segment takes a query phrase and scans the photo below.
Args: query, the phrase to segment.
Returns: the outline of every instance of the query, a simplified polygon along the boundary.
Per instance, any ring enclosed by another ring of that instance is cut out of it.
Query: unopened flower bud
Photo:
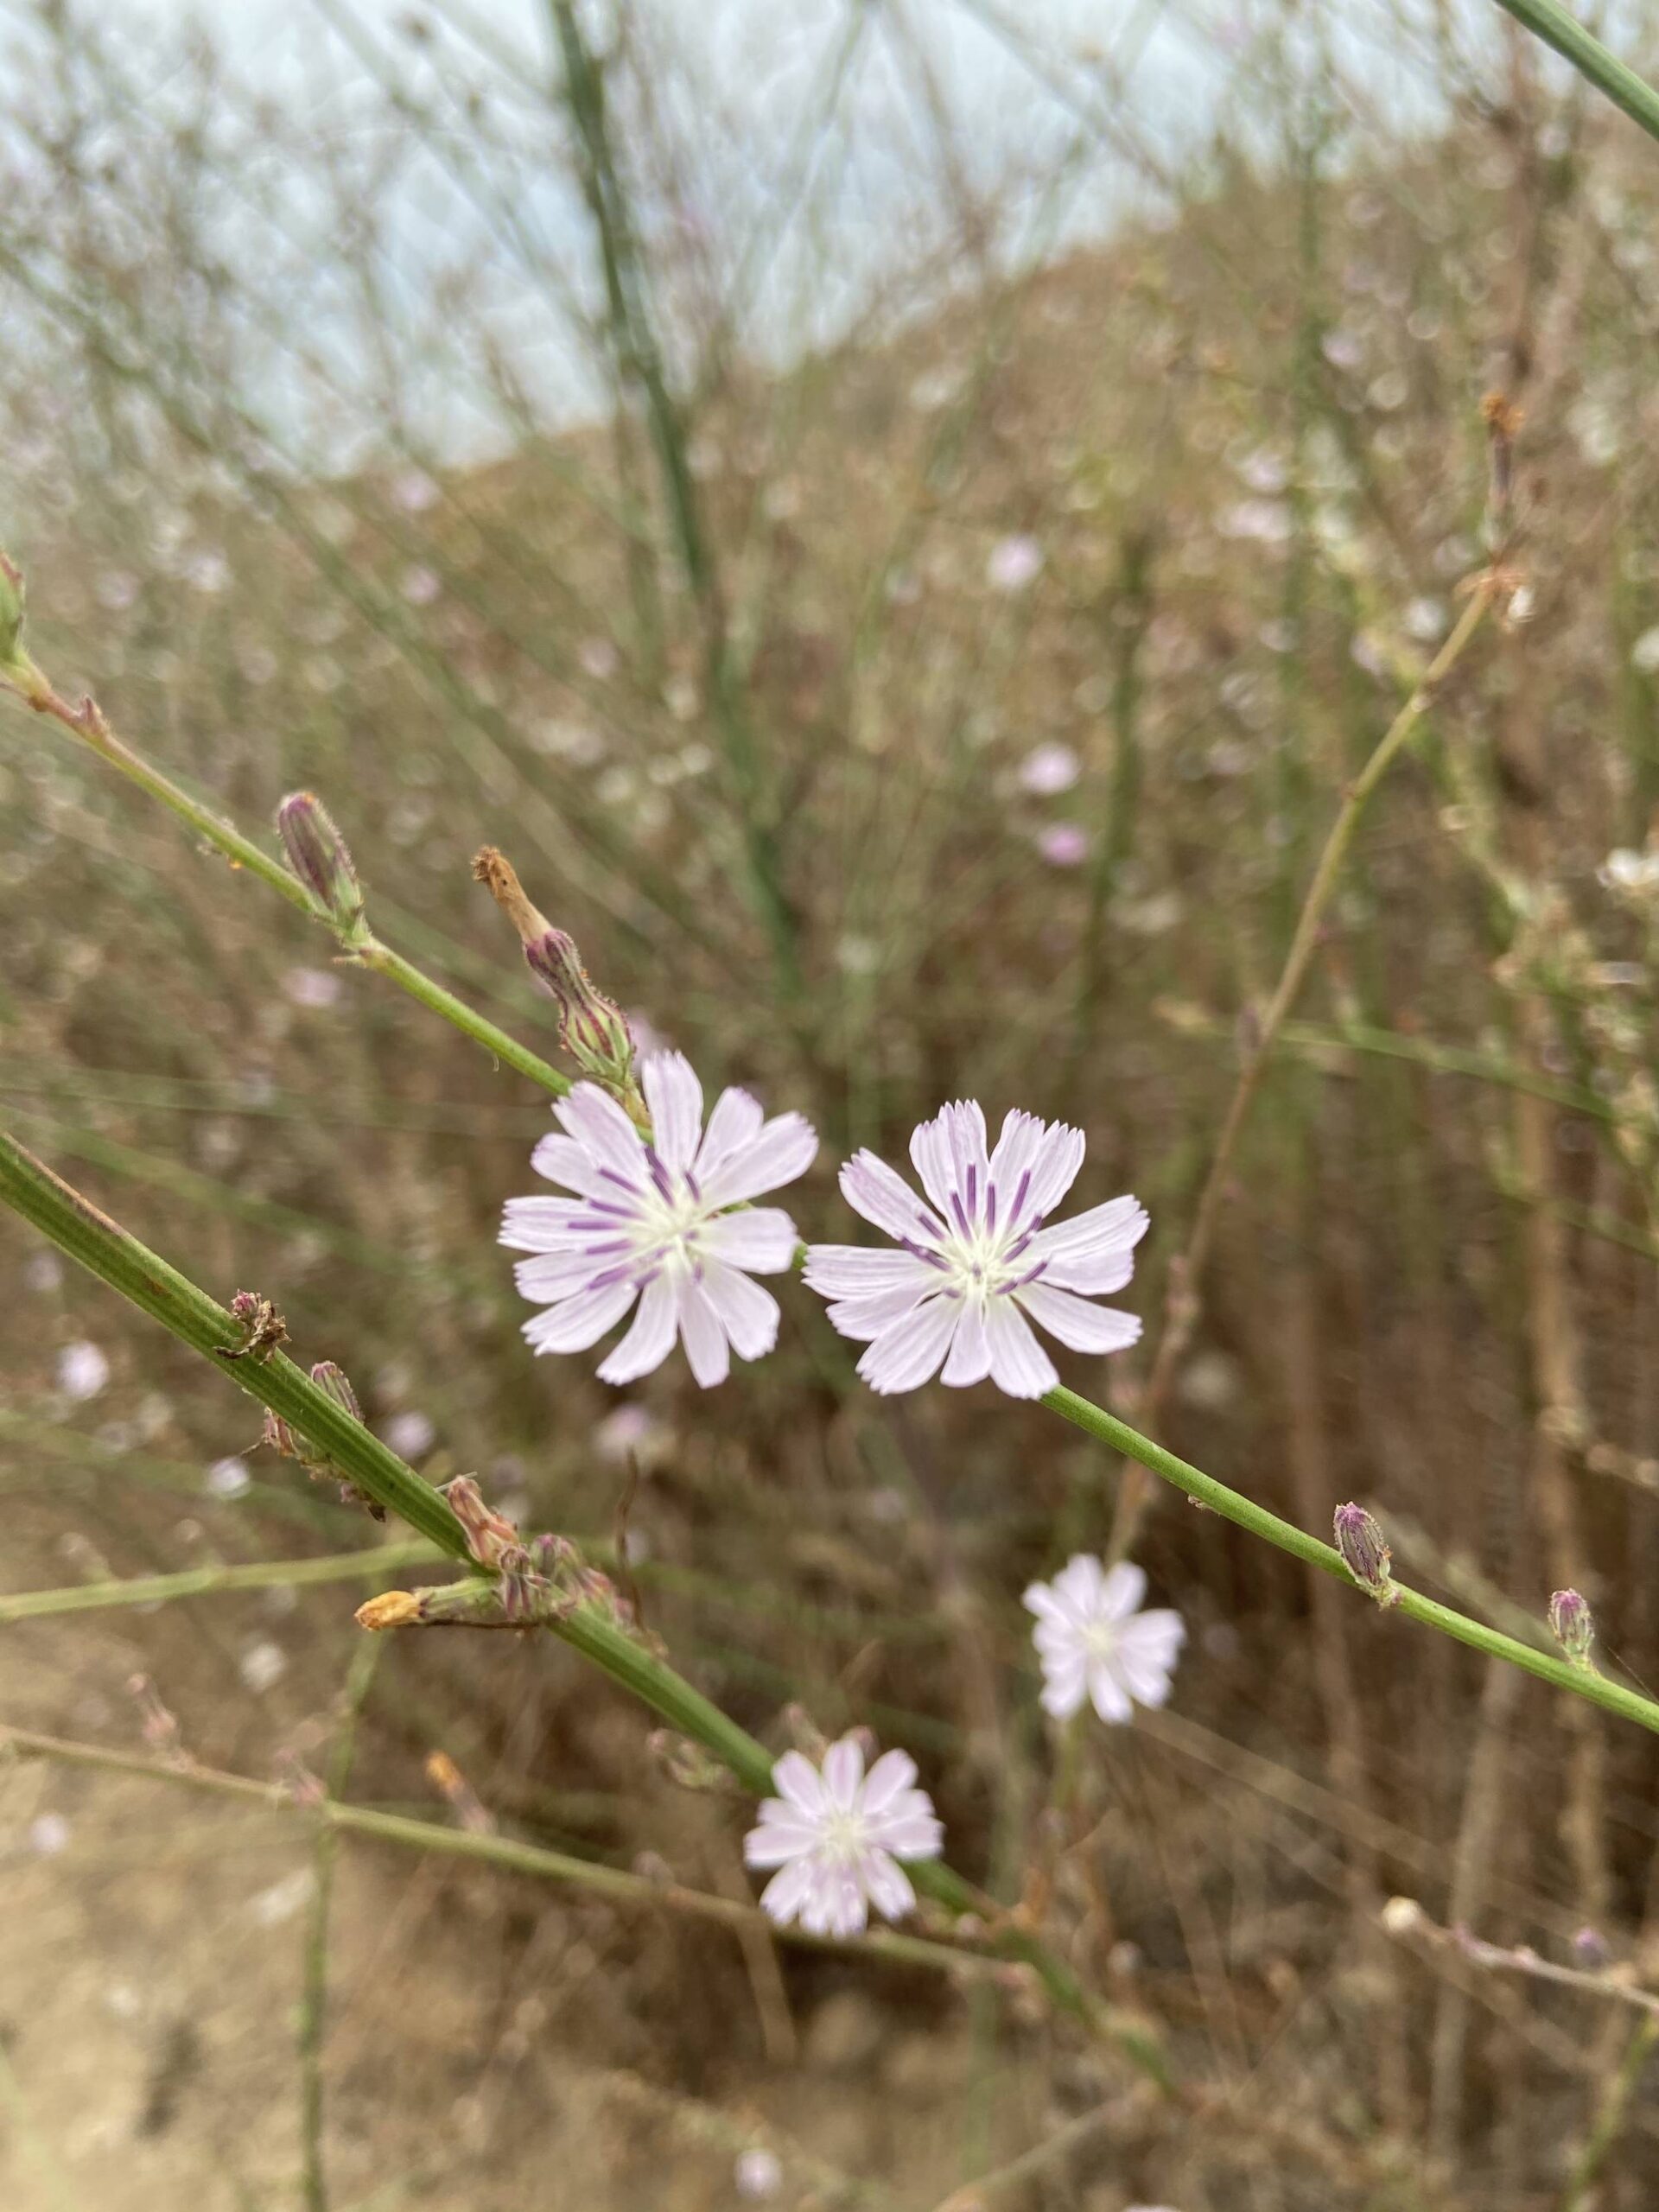
[[[1548,1624],[1567,1658],[1573,1665],[1587,1669],[1592,1665],[1591,1654],[1595,1630],[1591,1610],[1584,1598],[1576,1590],[1567,1589],[1553,1592],[1548,1605]]]
[[[1355,1582],[1385,1608],[1398,1603],[1399,1595],[1391,1580],[1391,1551],[1375,1517],[1355,1502],[1338,1506],[1334,1516],[1335,1544]]]
[[[3,552],[0,550],[0,667],[15,665],[19,660],[24,615],[24,589],[22,574]]]
[[[485,847],[474,856],[474,874],[485,885],[518,931],[529,968],[558,1002],[561,1041],[586,1074],[625,1094],[632,1090],[634,1046],[628,1024],[620,1008],[595,987],[583,968],[575,942],[566,931],[555,928],[526,896],[510,862],[494,847]]]
[[[1588,1972],[1603,1972],[1611,1964],[1612,1954],[1605,1935],[1592,1925],[1586,1924],[1576,1931],[1572,1940],[1572,1948],[1574,1963],[1582,1970]]]
[[[301,791],[287,797],[280,805],[276,821],[289,868],[348,944],[360,944],[366,935],[361,889],[348,848],[326,810],[312,793]]]

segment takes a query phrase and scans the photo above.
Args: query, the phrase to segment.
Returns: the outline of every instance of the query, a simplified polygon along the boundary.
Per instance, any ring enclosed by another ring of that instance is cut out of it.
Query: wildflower
[[[333,971],[310,967],[297,967],[286,971],[283,986],[286,995],[296,1006],[308,1009],[327,1009],[338,1002],[342,994],[341,980]]]
[[[1035,1583],[1024,1592],[1023,1604],[1039,1618],[1033,1637],[1044,1675],[1043,1707],[1058,1719],[1071,1718],[1088,1697],[1102,1720],[1118,1723],[1129,1719],[1134,1702],[1156,1708],[1167,1701],[1172,1674],[1186,1632],[1179,1614],[1172,1610],[1139,1611],[1147,1585],[1142,1569],[1123,1561],[1107,1570],[1096,1556],[1079,1554],[1073,1557],[1051,1584]]]
[[[1033,582],[1044,566],[1044,551],[1035,537],[1024,534],[1003,537],[993,546],[987,563],[986,579],[991,588],[1001,594],[1013,594],[1023,590]]]
[[[1647,892],[1659,884],[1659,853],[1622,848],[1611,851],[1597,869],[1598,878],[1605,889],[1631,893]]]
[[[60,1352],[57,1364],[57,1385],[67,1396],[76,1401],[86,1401],[100,1393],[110,1380],[111,1368],[107,1357],[97,1344],[85,1339],[67,1344]]]
[[[745,1837],[745,1860],[751,1867],[778,1870],[760,1897],[761,1907],[780,1925],[797,1921],[811,1934],[848,1937],[866,1929],[870,1904],[889,1920],[898,1919],[916,1904],[912,1885],[898,1861],[935,1859],[942,1848],[943,1831],[926,1792],[915,1787],[916,1764],[905,1751],[888,1751],[866,1772],[857,1737],[849,1734],[825,1751],[821,1770],[798,1750],[785,1753],[772,1769],[772,1781],[781,1795],[761,1801],[757,1825]]]
[[[1029,1327],[1027,1314],[1072,1350],[1102,1354],[1133,1344],[1141,1332],[1138,1318],[1091,1303],[1091,1295],[1121,1289],[1133,1274],[1132,1250],[1147,1227],[1147,1214],[1133,1196],[1122,1196],[1050,1228],[1043,1224],[1076,1179],[1085,1149],[1082,1131],[1015,1109],[1006,1116],[995,1153],[988,1160],[985,1119],[977,1103],[951,1103],[913,1132],[909,1152],[931,1204],[925,1205],[892,1167],[866,1150],[842,1167],[840,1186],[850,1206],[899,1243],[898,1252],[837,1245],[812,1246],[806,1259],[806,1281],[831,1300],[830,1318],[842,1334],[868,1344],[857,1371],[874,1390],[888,1394],[918,1388],[941,1369],[945,1384],[963,1387],[988,1376],[1012,1396],[1034,1399],[1056,1385],[1058,1376]]]
[[[392,1451],[407,1461],[419,1459],[430,1451],[436,1440],[436,1428],[429,1416],[419,1410],[409,1410],[393,1415],[387,1422],[383,1433],[384,1440]]]
[[[1039,855],[1050,866],[1065,868],[1079,866],[1088,857],[1089,843],[1087,834],[1078,824],[1061,823],[1049,825],[1040,831],[1034,842]]]
[[[774,1299],[748,1278],[788,1269],[798,1239],[788,1213],[746,1203],[798,1179],[812,1161],[819,1141],[810,1126],[796,1112],[766,1119],[760,1103],[739,1088],[722,1091],[702,1129],[702,1086],[684,1056],[672,1052],[645,1059],[640,1080],[654,1135],[648,1142],[617,1102],[594,1083],[580,1083],[553,1109],[563,1133],[543,1137],[531,1157],[536,1171],[576,1197],[515,1198],[506,1204],[500,1242],[537,1256],[518,1262],[515,1277],[524,1295],[547,1308],[525,1324],[524,1334],[537,1352],[586,1350],[639,1301],[632,1327],[597,1370],[606,1382],[627,1383],[661,1364],[678,1334],[696,1381],[706,1389],[726,1379],[731,1352],[755,1360],[775,1344],[780,1313]]]
[[[1034,747],[1023,760],[1018,772],[1018,780],[1024,790],[1036,796],[1054,796],[1067,791],[1077,783],[1079,772],[1078,756],[1071,747],[1061,742],[1048,742]]]
[[[733,2178],[739,2196],[753,2201],[768,2199],[779,2194],[783,2186],[784,2172],[780,2161],[771,2150],[760,2145],[742,2151],[736,2159]]]

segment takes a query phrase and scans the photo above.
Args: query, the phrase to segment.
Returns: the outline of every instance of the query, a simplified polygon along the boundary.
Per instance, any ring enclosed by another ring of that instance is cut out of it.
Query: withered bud
[[[1588,1669],[1592,1663],[1591,1656],[1594,1636],[1594,1624],[1591,1610],[1583,1596],[1573,1589],[1554,1592],[1548,1603],[1548,1624],[1567,1658],[1574,1666]]]
[[[474,1478],[461,1475],[443,1487],[442,1493],[465,1529],[473,1558],[481,1566],[492,1571],[500,1569],[505,1560],[521,1552],[522,1547],[518,1529],[512,1522],[487,1505]]]
[[[267,1408],[264,1411],[260,1442],[264,1446],[273,1449],[283,1457],[299,1459],[304,1458],[307,1448],[287,1421]]]
[[[379,1631],[412,1624],[421,1619],[420,1600],[411,1592],[394,1591],[382,1593],[368,1600],[357,1610],[355,1618],[359,1626],[372,1631]]]
[[[279,808],[276,822],[290,869],[350,945],[362,943],[366,936],[361,888],[348,848],[327,810],[312,793],[302,791],[285,798]]]
[[[1488,431],[1489,471],[1487,529],[1489,541],[1495,543],[1506,524],[1514,494],[1514,444],[1524,417],[1521,407],[1503,392],[1492,391],[1484,395],[1480,410]]]
[[[1354,1580],[1384,1608],[1398,1603],[1399,1593],[1391,1582],[1391,1551],[1375,1517],[1354,1501],[1338,1507],[1334,1517],[1335,1544]]]
[[[620,1007],[595,987],[583,968],[575,943],[566,931],[554,927],[526,896],[509,861],[494,847],[484,847],[474,859],[474,875],[486,887],[518,933],[528,966],[558,1003],[560,1040],[583,1071],[611,1087],[626,1092],[632,1090],[634,1046],[627,1020]]]
[[[734,1777],[714,1755],[693,1740],[665,1729],[658,1729],[648,1738],[648,1747],[655,1761],[669,1780],[680,1788],[692,1792],[732,1794],[734,1790]]]
[[[310,1380],[353,1419],[361,1424],[362,1417],[359,1405],[349,1380],[335,1362],[326,1360],[313,1364],[310,1372]]]
[[[20,655],[25,600],[23,579],[21,570],[0,550],[0,667],[16,665]]]

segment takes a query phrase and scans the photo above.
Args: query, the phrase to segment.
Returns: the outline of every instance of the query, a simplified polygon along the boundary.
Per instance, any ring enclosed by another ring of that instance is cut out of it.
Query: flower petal
[[[909,1861],[938,1857],[943,1847],[943,1827],[925,1792],[919,1790],[907,1791],[899,1802],[870,1824],[872,1840],[897,1857]]]
[[[925,1293],[918,1288],[904,1287],[830,1304],[827,1310],[830,1320],[840,1333],[855,1340],[867,1342],[886,1333],[918,1307]]]
[[[878,1393],[891,1394],[917,1388],[934,1376],[945,1355],[960,1319],[961,1302],[940,1295],[922,1303],[874,1339],[860,1359],[856,1372]]]
[[[801,1114],[786,1112],[766,1122],[754,1140],[714,1161],[706,1178],[698,1177],[703,1198],[709,1206],[722,1208],[746,1201],[793,1182],[809,1168],[819,1147],[817,1133]]]
[[[1096,1713],[1103,1721],[1116,1724],[1127,1721],[1132,1717],[1133,1705],[1130,1697],[1108,1663],[1099,1661],[1089,1669],[1088,1680],[1089,1695]]]
[[[799,1236],[789,1213],[779,1208],[756,1208],[719,1217],[703,1225],[697,1240],[701,1248],[731,1266],[753,1273],[782,1273],[791,1268]]]
[[[1141,1319],[1116,1308],[1099,1306],[1069,1291],[1052,1287],[1041,1281],[1028,1283],[1014,1294],[1019,1303],[1046,1329],[1070,1349],[1086,1353],[1105,1353],[1120,1350],[1136,1342],[1141,1332]]]
[[[563,1128],[592,1155],[595,1162],[636,1189],[645,1188],[648,1177],[643,1139],[620,1104],[595,1084],[582,1081],[554,1105],[554,1113]]]
[[[1044,1686],[1039,1700],[1045,1711],[1058,1719],[1068,1719],[1081,1708],[1088,1694],[1088,1670],[1081,1652],[1075,1658],[1044,1667]]]
[[[857,1738],[849,1734],[830,1746],[823,1759],[822,1770],[825,1788],[834,1803],[844,1812],[854,1809],[864,1776],[863,1753]]]
[[[800,1751],[792,1750],[782,1754],[772,1768],[772,1781],[781,1800],[810,1816],[821,1816],[830,1802],[819,1771]]]
[[[677,1300],[672,1282],[661,1273],[646,1284],[633,1325],[597,1370],[598,1380],[615,1386],[632,1382],[659,1366],[673,1349],[677,1321]],[[526,1267],[543,1263],[533,1262],[520,1264]]]
[[[995,1211],[995,1223],[1007,1230],[1030,1214],[1030,1179],[1040,1150],[1046,1125],[1039,1117],[1015,1109],[1007,1115],[989,1164],[989,1179]]]
[[[702,1289],[735,1351],[742,1358],[752,1360],[763,1357],[775,1346],[781,1313],[776,1299],[742,1272],[717,1260],[709,1260],[703,1268]]]
[[[817,1882],[817,1871],[813,1859],[804,1856],[794,1859],[776,1873],[760,1894],[760,1907],[779,1925],[787,1925],[798,1916]]]
[[[1132,1561],[1118,1561],[1099,1581],[1095,1606],[1098,1618],[1125,1623],[1136,1613],[1144,1600],[1147,1582],[1144,1570]]]
[[[678,1052],[655,1053],[644,1060],[641,1070],[641,1084],[651,1116],[653,1147],[664,1166],[677,1172],[690,1166],[702,1133],[703,1096],[701,1084],[689,1060]]]
[[[1132,1195],[1124,1195],[1039,1231],[1028,1249],[1032,1261],[1046,1262],[1046,1279],[1063,1287],[1081,1291],[1109,1292],[1120,1288],[1131,1278],[1134,1249],[1146,1233],[1148,1219],[1145,1208]]]
[[[1032,1214],[1046,1217],[1066,1194],[1081,1166],[1087,1145],[1082,1131],[1062,1123],[1055,1123],[1046,1128],[1037,1147],[1027,1203]]]
[[[597,1198],[615,1194],[616,1185],[602,1176],[590,1151],[575,1138],[550,1132],[539,1140],[532,1152],[531,1163],[534,1171],[548,1180],[584,1196]]]
[[[840,1187],[848,1203],[861,1217],[901,1243],[918,1243],[932,1248],[944,1240],[944,1225],[889,1165],[868,1150],[861,1150],[840,1170]]]
[[[864,1851],[860,1856],[859,1872],[868,1898],[887,1919],[895,1922],[915,1907],[915,1892],[903,1870],[887,1852],[878,1847]]]
[[[557,1302],[584,1288],[596,1287],[594,1279],[602,1274],[611,1279],[613,1268],[628,1250],[625,1241],[618,1240],[615,1253],[596,1255],[590,1249],[575,1249],[531,1256],[515,1262],[513,1272],[517,1288],[524,1298],[539,1304]]]
[[[985,1313],[990,1352],[990,1370],[993,1380],[1007,1395],[1023,1399],[1035,1399],[1057,1385],[1058,1378],[1052,1362],[1042,1350],[1024,1318],[1007,1297],[999,1297],[989,1301]]]
[[[977,1299],[965,1300],[961,1319],[940,1379],[949,1387],[965,1387],[983,1380],[990,1373],[991,1359],[990,1341],[984,1302]]]
[[[523,1326],[523,1334],[536,1351],[568,1353],[589,1348],[630,1308],[638,1294],[638,1285],[626,1280],[599,1289],[582,1292],[532,1316]]]
[[[764,1110],[758,1101],[744,1090],[734,1087],[723,1090],[715,1102],[693,1166],[700,1184],[703,1184],[727,1155],[750,1147],[760,1135],[765,1122]]]
[[[761,1823],[750,1829],[744,1839],[743,1857],[746,1864],[753,1868],[777,1867],[816,1850],[821,1839],[821,1829],[798,1818],[789,1822]]]
[[[531,1195],[505,1201],[499,1242],[506,1248],[537,1252],[550,1252],[580,1248],[616,1233],[629,1217],[622,1212],[601,1214],[594,1211],[593,1202],[582,1198],[556,1198]]]
[[[829,1298],[859,1298],[912,1285],[918,1296],[938,1281],[938,1270],[907,1251],[844,1245],[814,1245],[808,1248],[803,1277],[810,1287]]]
[[[907,1752],[895,1749],[881,1754],[870,1768],[863,1786],[861,1809],[867,1816],[875,1816],[893,1804],[897,1798],[915,1783],[918,1771],[915,1762]]]
[[[714,1388],[726,1380],[729,1371],[729,1344],[727,1332],[701,1287],[688,1280],[677,1286],[678,1332],[695,1378],[702,1388]]]

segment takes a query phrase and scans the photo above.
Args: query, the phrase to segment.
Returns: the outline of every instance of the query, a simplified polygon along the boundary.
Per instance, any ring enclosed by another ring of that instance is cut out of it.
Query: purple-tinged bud
[[[310,1380],[353,1420],[361,1424],[362,1415],[359,1405],[349,1380],[335,1362],[325,1360],[314,1364],[310,1371]]]
[[[472,1555],[480,1565],[491,1571],[500,1569],[505,1557],[522,1552],[520,1538],[515,1524],[487,1505],[474,1478],[462,1475],[444,1486],[442,1493],[465,1529]]]
[[[1584,1598],[1574,1590],[1567,1589],[1553,1592],[1548,1605],[1548,1625],[1568,1661],[1574,1666],[1587,1669],[1592,1666],[1591,1654],[1595,1632],[1592,1611]]]
[[[1574,1963],[1584,1971],[1596,1973],[1605,1971],[1611,1962],[1612,1954],[1606,1939],[1599,1930],[1592,1925],[1586,1924],[1577,1930],[1572,1940],[1572,1948]]]
[[[298,1459],[305,1456],[301,1442],[289,1425],[268,1408],[264,1411],[260,1442],[264,1446],[273,1449],[284,1457]]]
[[[0,550],[0,667],[16,667],[21,657],[21,640],[24,618],[24,588],[22,574],[3,552]]]
[[[1355,1582],[1384,1608],[1399,1603],[1399,1592],[1393,1586],[1391,1577],[1391,1551],[1375,1517],[1355,1502],[1338,1506],[1334,1516],[1335,1544]]]
[[[289,868],[349,945],[363,944],[367,936],[361,890],[349,849],[326,810],[313,794],[302,791],[287,797],[277,810],[276,823]]]

